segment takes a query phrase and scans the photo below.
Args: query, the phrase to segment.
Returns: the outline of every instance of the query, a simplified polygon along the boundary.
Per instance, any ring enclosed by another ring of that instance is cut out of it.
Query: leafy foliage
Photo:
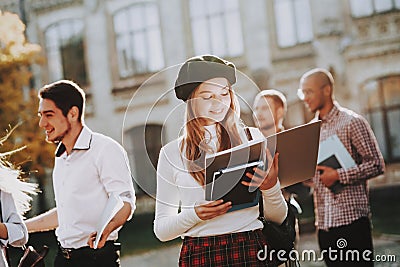
[[[39,184],[44,185],[45,167],[52,167],[54,146],[46,143],[43,130],[38,127],[38,116],[37,116],[38,104],[37,91],[29,86],[31,75],[30,66],[35,63],[37,64],[42,61],[40,46],[28,43],[24,34],[25,30],[25,26],[16,14],[0,11],[0,136],[5,136],[14,126],[19,125],[9,137],[7,141],[1,146],[1,151],[10,151],[26,145],[26,148],[10,155],[8,160],[21,168],[27,174],[34,174],[39,180]]]

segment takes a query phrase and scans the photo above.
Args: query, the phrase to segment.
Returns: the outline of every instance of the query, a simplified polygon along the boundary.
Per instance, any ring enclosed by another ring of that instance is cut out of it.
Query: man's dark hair
[[[71,81],[67,80],[60,80],[53,83],[46,85],[40,89],[38,94],[39,98],[52,100],[55,104],[62,112],[65,117],[66,117],[70,109],[74,106],[78,107],[79,113],[78,119],[81,123],[83,120],[85,104],[85,94],[83,90],[75,83]]]

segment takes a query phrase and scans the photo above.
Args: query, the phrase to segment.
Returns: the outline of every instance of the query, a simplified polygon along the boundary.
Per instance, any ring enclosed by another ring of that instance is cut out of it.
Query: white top
[[[130,203],[132,210],[132,214],[135,209],[135,195],[130,170],[126,153],[122,146],[112,139],[99,133],[95,133],[85,126],[84,126],[69,156],[65,151],[65,146],[61,143],[57,149],[53,174],[53,181],[59,226],[56,230],[56,234],[62,247],[69,248],[79,248],[87,245],[87,241],[90,233],[96,231],[96,227],[101,216],[109,195],[114,192],[115,194],[120,195],[123,201]],[[116,230],[109,235],[108,240],[113,240],[117,239],[118,235]]]
[[[154,227],[154,231],[157,237],[162,241],[167,241],[175,238],[179,236],[183,237],[186,236],[195,237],[219,235],[229,233],[249,231],[263,228],[262,222],[257,219],[259,215],[259,210],[258,205],[256,206],[227,213],[209,220],[203,220],[198,217],[194,208],[196,204],[205,203],[205,191],[201,185],[188,173],[182,161],[179,146],[183,138],[179,138],[166,145],[161,149],[157,169],[157,195]],[[280,189],[279,181],[272,189],[262,191],[264,202],[264,212],[265,216],[268,220],[280,223],[284,221],[287,213],[287,206]],[[211,127],[207,127],[211,134],[211,143],[217,144],[217,140],[215,126]],[[251,128],[251,133],[254,139],[265,138],[257,128]],[[245,142],[247,140],[243,132],[241,139]],[[209,133],[205,136],[210,138]]]
[[[8,239],[0,239],[1,247],[9,246],[20,247],[26,244],[28,240],[28,233],[25,225],[21,216],[17,211],[15,203],[13,198],[11,194],[3,191],[0,192],[1,196],[0,201],[2,208],[1,218],[7,229]],[[0,267],[4,267],[8,266],[5,255],[4,255],[3,251],[0,251]]]

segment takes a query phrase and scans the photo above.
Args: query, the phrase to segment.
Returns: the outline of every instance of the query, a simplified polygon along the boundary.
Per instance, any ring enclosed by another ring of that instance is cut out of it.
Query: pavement
[[[178,262],[180,247],[180,245],[170,245],[163,248],[146,252],[142,254],[130,256],[126,256],[121,259],[121,267],[134,267],[138,266],[143,267],[156,267],[160,266],[165,267],[174,267],[178,266]],[[382,235],[378,237],[374,237],[374,248],[375,250],[374,255],[378,257],[382,260],[395,257],[395,261],[385,261],[375,262],[375,267],[400,267],[400,236]],[[318,245],[315,233],[305,233],[300,236],[297,251],[299,252],[300,258],[303,251],[315,251],[317,256],[319,255]],[[318,256],[315,261],[300,261],[300,267],[322,267],[326,265],[322,261],[318,261]],[[305,260],[309,257],[305,256]]]
[[[181,245],[169,245],[159,249],[153,250],[140,254],[129,256],[124,256],[121,260],[121,267],[156,267],[160,266],[165,267],[174,267],[178,266],[179,253]],[[381,261],[375,261],[374,267],[400,267],[400,235],[383,235],[373,236],[374,250],[374,255],[382,259]],[[400,163],[387,166],[386,174],[369,181],[370,188],[380,189],[378,188],[386,188],[386,190],[382,191],[385,194],[398,194],[398,189],[400,186]],[[319,249],[316,234],[309,228],[300,234],[300,238],[298,243],[297,250],[301,258],[303,251],[315,251],[317,256],[319,256]],[[300,267],[325,267],[324,261],[312,260],[300,261]],[[393,259],[385,261],[382,260],[391,258]]]

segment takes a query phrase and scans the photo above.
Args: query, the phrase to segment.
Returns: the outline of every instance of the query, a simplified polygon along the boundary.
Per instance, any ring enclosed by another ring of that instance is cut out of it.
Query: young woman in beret
[[[267,244],[261,230],[264,224],[258,219],[259,213],[258,205],[230,212],[233,203],[221,199],[214,201],[205,201],[204,161],[205,155],[234,147],[248,141],[245,131],[245,126],[240,122],[238,102],[232,87],[236,80],[236,69],[234,64],[212,55],[205,55],[188,59],[181,67],[175,85],[175,93],[178,98],[186,102],[186,121],[183,135],[161,148],[157,170],[157,196],[154,229],[156,235],[162,242],[181,237],[183,241],[178,266],[276,266],[273,262],[258,258],[259,252],[264,250]],[[277,153],[273,159],[269,156],[269,173],[256,168],[256,176],[246,173],[252,182],[242,182],[247,186],[259,186],[263,197],[265,219],[280,224],[286,219],[287,206],[281,192],[277,177],[278,169]],[[249,128],[253,139],[264,138],[261,132],[255,128]]]

